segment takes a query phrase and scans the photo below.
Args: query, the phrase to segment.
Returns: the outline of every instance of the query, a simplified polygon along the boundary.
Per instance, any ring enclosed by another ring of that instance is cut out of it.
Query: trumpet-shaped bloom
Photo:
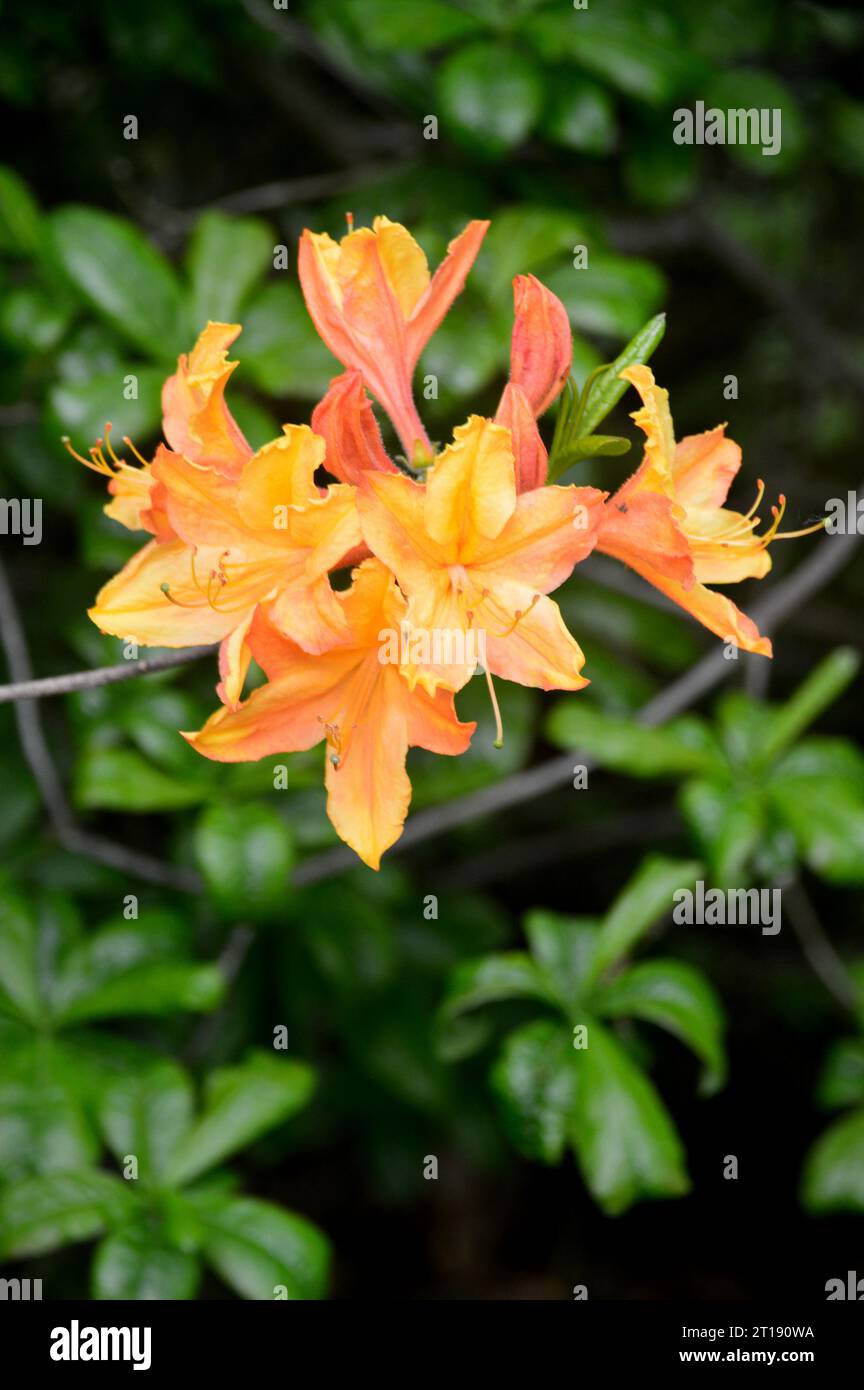
[[[298,269],[307,307],[320,336],[345,367],[360,370],[366,385],[391,418],[410,460],[419,452],[429,457],[432,449],[413,400],[411,378],[421,352],[461,290],[489,224],[474,220],[450,243],[447,256],[431,278],[424,253],[404,226],[378,216],[371,227],[352,230],[337,243],[327,234],[304,231],[300,241]]]
[[[208,322],[190,354],[180,356],[176,373],[167,379],[162,391],[163,431],[171,449],[192,461],[212,468],[228,477],[237,477],[253,452],[225,402],[225,388],[238,363],[227,360],[228,349],[241,331],[241,325]]]
[[[593,488],[544,487],[517,496],[510,434],[505,428],[473,415],[435,462],[424,487],[407,478],[372,472],[362,473],[357,495],[363,535],[371,550],[392,570],[408,600],[408,624],[425,642],[426,657],[405,663],[410,680],[432,690],[439,684],[458,691],[480,663],[489,672],[529,686],[576,690],[588,683],[582,677],[583,653],[564,625],[558,606],[548,596],[593,549],[605,494]]]
[[[328,651],[313,657],[279,633],[257,614],[248,637],[253,654],[268,676],[268,684],[256,690],[237,710],[219,709],[198,732],[185,735],[194,748],[211,759],[227,762],[254,760],[274,754],[309,749],[324,740],[327,751],[325,775],[328,814],[338,833],[371,868],[378,869],[382,853],[400,836],[410,801],[411,787],[405,765],[408,748],[418,746],[442,754],[458,755],[467,749],[475,725],[458,721],[450,692],[411,689],[396,665],[384,660],[383,634],[401,628],[406,604],[386,567],[372,558],[356,569],[352,588],[336,597],[344,612],[347,637]]]
[[[773,522],[760,536],[755,512],[765,491],[761,482],[756,502],[746,515],[730,510],[723,505],[741,463],[741,448],[726,436],[724,426],[675,442],[667,391],[657,386],[650,368],[639,365],[625,369],[620,375],[637,389],[644,405],[632,417],[647,436],[642,464],[606,504],[596,548],[623,561],[724,640],[733,641],[742,649],[769,656],[773,653],[770,640],[760,635],[754,623],[726,597],[705,586],[711,583],[725,583],[762,577],[772,568],[768,547],[776,538],[786,500],[772,508]]]
[[[245,640],[258,604],[266,603],[272,622],[307,652],[320,652],[345,635],[344,613],[331,588],[327,574],[361,543],[353,488],[335,484],[322,495],[313,476],[324,457],[324,442],[306,426],[285,426],[285,434],[251,456],[235,479],[163,449],[151,469],[161,492],[174,541],[149,543],[102,589],[89,615],[102,631],[148,644],[174,647],[220,641],[221,696],[230,704],[238,700],[250,657]]]

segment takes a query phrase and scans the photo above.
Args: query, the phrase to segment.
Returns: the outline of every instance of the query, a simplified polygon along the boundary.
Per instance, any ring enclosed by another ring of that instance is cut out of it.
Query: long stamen
[[[142,456],[128,436],[123,436],[123,442],[132,452],[141,464],[142,466],[147,467],[149,466],[148,461]]]
[[[814,533],[824,528],[827,522],[828,518],[821,518],[819,521],[808,527],[796,531],[788,532],[776,532],[773,537],[773,541],[803,537]]]
[[[495,689],[491,673],[487,667],[483,668],[492,706],[496,724],[496,738],[494,742],[495,748],[499,749],[503,747],[504,736],[502,719]]]
[[[112,463],[118,467],[121,467],[121,461],[115,453],[111,440],[112,422],[106,422],[105,431],[105,443]]]
[[[62,436],[61,441],[64,447],[74,459],[88,468],[101,474],[113,477],[113,471],[103,458],[99,460],[94,457],[86,458],[77,452],[72,445],[69,436]]]
[[[170,591],[170,586],[168,582],[164,582],[159,585],[161,591],[170,602],[176,606],[189,609],[197,609],[205,606],[204,604],[188,603],[182,601],[174,597]]]

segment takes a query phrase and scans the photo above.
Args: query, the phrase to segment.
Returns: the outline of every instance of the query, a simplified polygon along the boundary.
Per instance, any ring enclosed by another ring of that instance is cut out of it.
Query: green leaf
[[[293,395],[313,400],[323,395],[331,378],[343,369],[319,337],[309,317],[299,287],[293,283],[267,284],[251,301],[244,314],[244,332],[237,351],[241,364],[237,373],[267,394],[279,397]]]
[[[690,1189],[683,1149],[672,1120],[649,1079],[599,1022],[588,1022],[588,1047],[576,1052],[578,1078],[571,1136],[585,1182],[595,1199],[609,1215],[618,1215],[640,1198],[681,1196]]]
[[[179,1011],[210,1012],[220,1003],[224,993],[224,978],[216,964],[197,964],[168,960],[143,964],[105,982],[87,996],[77,999],[64,1010],[62,1018],[64,1023],[110,1017],[164,1015]]]
[[[569,266],[556,269],[545,277],[546,284],[563,301],[575,330],[615,339],[641,337],[647,330],[639,328],[648,315],[654,314],[666,294],[665,280],[661,271],[649,261],[608,252],[596,251],[592,247],[587,266],[579,269]],[[586,413],[581,433],[592,433],[600,421],[592,422],[592,416]],[[622,393],[627,383],[619,382]],[[605,418],[608,408],[599,418]]]
[[[635,7],[627,0],[605,0],[602,5],[590,5],[579,11],[570,6],[556,5],[531,16],[521,27],[521,32],[546,61],[554,63],[568,58],[632,98],[657,106],[668,103],[683,87],[703,78],[709,66],[691,52],[673,18],[662,10]]]
[[[187,952],[191,932],[181,916],[170,912],[150,909],[142,921],[114,920],[69,946],[63,954],[51,983],[50,1002],[52,1017],[62,1019],[71,1005],[96,993],[106,984],[144,964],[160,964]]]
[[[562,476],[565,471],[572,466],[587,459],[598,457],[615,457],[625,455],[631,449],[631,442],[625,437],[594,435],[575,440],[563,451],[555,457],[554,465],[549,470],[547,482],[552,483]]]
[[[19,351],[37,354],[46,353],[56,347],[71,322],[71,308],[37,286],[22,286],[6,293],[0,305],[0,335]]]
[[[601,924],[597,938],[591,978],[598,979],[606,969],[627,954],[657,920],[672,912],[674,891],[694,885],[702,867],[694,860],[683,861],[649,854],[613,903]]]
[[[437,88],[444,133],[454,132],[490,157],[499,157],[523,142],[536,123],[543,106],[543,75],[533,61],[518,49],[490,42],[479,42],[461,48],[438,68]]]
[[[704,90],[706,109],[716,108],[726,112],[733,110],[780,111],[779,124],[776,118],[772,124],[774,137],[782,135],[779,148],[771,155],[763,155],[763,147],[772,147],[770,138],[763,142],[761,132],[757,130],[755,140],[748,140],[732,143],[728,129],[726,147],[730,158],[764,176],[784,175],[798,164],[807,141],[807,127],[792,90],[774,73],[747,67],[736,71],[726,69],[715,74]]]
[[[186,1074],[172,1062],[156,1063],[144,1073],[124,1078],[108,1088],[100,1107],[100,1123],[108,1145],[121,1165],[130,1154],[136,1157],[138,1164],[138,1179],[145,1183],[158,1182],[167,1170],[174,1151],[191,1126],[193,1107],[192,1086]]]
[[[805,1207],[812,1212],[821,1214],[842,1211],[864,1211],[864,1107],[833,1124],[823,1133],[810,1150],[805,1160],[802,1177],[801,1199]]]
[[[97,375],[83,382],[55,383],[48,392],[48,404],[58,429],[74,437],[87,448],[97,439],[104,436],[106,423],[111,422],[113,429],[112,436],[120,449],[119,441],[127,434],[141,448],[141,441],[154,432],[161,418],[161,390],[165,375],[164,369],[129,362],[105,374]],[[76,466],[58,453],[58,467]],[[135,376],[135,398],[127,398],[127,392],[133,389],[129,378]]]
[[[435,375],[442,404],[446,405],[448,400],[473,395],[482,390],[496,374],[503,369],[507,360],[507,343],[496,326],[492,317],[464,299],[449,312],[423,352],[420,362],[420,371],[423,376]]]
[[[615,109],[608,92],[602,87],[575,74],[569,69],[561,69],[560,74],[553,71],[547,74],[547,79],[551,79],[551,92],[542,129],[549,139],[565,148],[574,149],[591,156],[602,156],[610,154],[614,148],[616,139]]]
[[[91,1275],[91,1296],[96,1300],[141,1301],[177,1301],[195,1299],[200,1279],[200,1265],[195,1256],[167,1245],[154,1233],[137,1225],[131,1225],[107,1236],[96,1250]]]
[[[557,747],[589,754],[601,764],[631,776],[644,777],[676,776],[724,770],[724,764],[718,756],[705,721],[691,715],[672,721],[660,728],[647,727],[627,718],[612,716],[592,707],[583,700],[569,698],[558,702],[547,720],[546,734]]]
[[[647,363],[663,338],[666,325],[666,313],[660,313],[650,319],[631,339],[607,370],[596,378],[590,389],[585,409],[580,424],[580,435],[591,435],[611,411],[628,388],[628,383],[620,379],[620,372],[631,365]]]
[[[840,1040],[833,1044],[825,1060],[817,1086],[816,1096],[819,1104],[828,1108],[843,1108],[864,1103],[864,1038],[857,1037]]]
[[[785,776],[772,779],[768,792],[771,803],[780,819],[794,835],[800,853],[811,870],[830,882],[841,884],[854,884],[864,882],[864,799],[844,780]]]
[[[266,1202],[245,1198],[237,1198],[220,1205],[207,1219],[208,1234],[203,1254],[220,1276],[244,1298],[263,1301],[278,1298],[297,1300],[320,1299],[326,1292],[329,1277],[330,1249],[327,1239],[316,1226],[297,1215]]]
[[[195,805],[206,799],[209,793],[206,785],[173,777],[152,765],[149,760],[133,749],[94,746],[87,749],[79,760],[75,773],[74,796],[76,805],[83,809],[102,809],[143,813],[181,809]]]
[[[295,858],[293,837],[284,820],[266,805],[254,803],[211,805],[202,814],[195,829],[194,846],[197,861],[208,891],[216,905],[225,916],[264,920],[284,909]]]
[[[767,737],[755,759],[755,767],[765,768],[791,745],[827,708],[835,702],[852,681],[860,669],[861,659],[857,651],[849,647],[836,649],[815,668],[781,709],[776,711]]]
[[[482,286],[492,308],[499,308],[504,298],[511,293],[511,282],[517,274],[542,270],[552,263],[558,263],[562,255],[589,235],[582,218],[560,208],[518,204],[500,210],[493,220],[484,240],[472,280]]]
[[[807,738],[783,755],[775,766],[772,776],[780,780],[786,778],[827,778],[847,781],[851,789],[864,797],[864,753],[848,739],[817,736]]]
[[[266,1131],[282,1123],[306,1105],[315,1086],[315,1074],[309,1066],[293,1060],[277,1060],[268,1054],[256,1053],[241,1064],[212,1073],[208,1080],[205,1110],[177,1146],[164,1177],[172,1186],[184,1185],[216,1165],[232,1153],[248,1145]]]
[[[82,1170],[31,1177],[10,1185],[0,1193],[0,1251],[6,1257],[36,1255],[99,1235],[106,1227],[120,1221],[136,1201],[128,1185],[117,1177],[99,1172]]]
[[[391,0],[336,0],[335,13],[340,22],[348,24],[360,35],[364,44],[373,51],[399,54],[424,52],[480,32],[484,27],[480,20],[443,0],[413,0],[410,6],[394,5]]]
[[[183,317],[179,282],[171,266],[131,221],[96,209],[70,205],[51,214],[53,246],[62,267],[91,305],[129,342],[161,361],[170,362],[186,344],[188,330]]]
[[[201,214],[192,233],[187,255],[187,268],[191,283],[191,319],[196,328],[203,328],[208,321],[231,322],[238,316],[249,293],[272,263],[274,244],[271,228],[260,219],[231,217],[216,209]]]
[[[447,1060],[455,1060],[482,1045],[488,1035],[488,1027],[464,1029],[462,1015],[485,1004],[516,999],[533,999],[558,1006],[558,1001],[544,972],[523,952],[503,952],[498,954],[462,962],[452,973],[448,990],[440,1009],[438,1022],[439,1050]]]
[[[42,1016],[43,1008],[37,965],[38,934],[36,920],[22,896],[6,884],[0,882],[0,1011],[36,1024]]]
[[[760,843],[765,833],[765,805],[761,795],[733,783],[695,779],[680,789],[679,802],[685,819],[709,863],[712,879],[719,885],[735,886],[739,884],[754,851]]]
[[[40,247],[42,236],[42,218],[37,204],[24,181],[13,169],[6,165],[0,165],[0,251],[16,256],[25,257],[35,256]]]
[[[533,955],[547,976],[551,987],[564,1010],[569,1013],[578,1001],[588,981],[595,948],[597,929],[596,922],[568,917],[546,910],[535,910],[528,913],[524,920],[524,928]]]
[[[40,1051],[38,1076],[25,1082],[11,1081],[0,1083],[0,1169],[6,1182],[32,1174],[87,1168],[98,1157],[98,1146],[77,1100],[65,1085],[59,1068],[53,1068],[51,1053],[43,1047]]]
[[[571,1037],[559,1022],[544,1019],[529,1023],[509,1035],[490,1073],[491,1085],[500,1105],[506,1130],[515,1147],[526,1156],[550,1164],[558,1164],[564,1152],[576,1100],[577,1074]]]
[[[725,1022],[719,1000],[703,974],[688,964],[672,959],[656,959],[631,966],[597,992],[593,999],[593,1008],[605,1017],[634,1017],[651,1022],[667,1030],[687,1045],[705,1065],[701,1088],[704,1094],[710,1094],[719,1089],[725,1079],[726,1063],[723,1041]]]

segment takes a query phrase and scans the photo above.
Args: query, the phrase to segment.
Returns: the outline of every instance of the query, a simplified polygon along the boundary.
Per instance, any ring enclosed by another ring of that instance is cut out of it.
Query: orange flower
[[[239,363],[228,361],[227,350],[242,330],[240,325],[208,322],[190,354],[179,356],[177,372],[166,380],[162,393],[163,431],[172,450],[197,463],[211,467],[226,477],[238,477],[253,451],[233,417],[224,399],[226,384]]]
[[[587,683],[580,674],[585,657],[565,627],[556,603],[546,597],[593,548],[605,494],[592,488],[544,487],[517,496],[510,436],[505,428],[473,415],[435,462],[425,487],[407,478],[369,472],[361,474],[358,499],[363,535],[374,554],[393,571],[407,599],[411,649],[422,654],[402,662],[410,681],[433,691],[439,683],[458,691],[480,664],[490,673],[534,687],[577,690]]]
[[[175,647],[220,641],[221,698],[232,704],[238,700],[250,659],[246,639],[257,605],[265,603],[273,622],[307,652],[320,652],[345,635],[344,613],[330,586],[328,575],[361,542],[353,489],[339,484],[321,493],[313,477],[324,456],[324,442],[306,426],[284,426],[284,434],[247,459],[239,476],[231,477],[162,449],[151,470],[162,497],[173,540],[148,543],[101,591],[89,615],[102,631],[147,644]]]
[[[414,404],[411,381],[419,355],[461,290],[489,224],[474,220],[449,246],[447,256],[431,279],[425,255],[407,229],[385,217],[375,217],[372,228],[353,229],[337,243],[327,234],[304,231],[300,241],[298,269],[306,303],[318,333],[345,367],[359,369],[367,386],[392,419],[409,460],[431,456],[431,446]]]
[[[274,754],[309,749],[324,739],[328,753],[325,769],[328,814],[339,835],[372,869],[378,869],[382,853],[400,837],[410,801],[411,787],[405,765],[408,748],[416,746],[451,756],[465,752],[476,725],[458,722],[451,693],[411,689],[396,665],[383,660],[382,634],[401,629],[406,605],[388,569],[372,558],[355,570],[352,589],[335,597],[344,612],[347,637],[328,651],[313,657],[275,631],[258,613],[248,637],[255,658],[269,679],[235,710],[219,709],[198,732],[183,735],[199,752],[214,760],[228,762],[255,760]]]
[[[772,656],[772,644],[729,599],[705,586],[762,577],[772,568],[768,547],[774,540],[810,532],[777,533],[786,502],[781,494],[780,507],[772,507],[773,521],[765,533],[757,534],[759,519],[754,514],[765,492],[761,481],[756,501],[746,515],[729,510],[722,505],[741,464],[740,446],[725,437],[725,425],[675,443],[667,391],[657,386],[650,368],[638,364],[623,371],[621,377],[637,388],[644,405],[631,416],[647,437],[642,465],[606,504],[596,549],[623,561],[724,640],[750,652]]]

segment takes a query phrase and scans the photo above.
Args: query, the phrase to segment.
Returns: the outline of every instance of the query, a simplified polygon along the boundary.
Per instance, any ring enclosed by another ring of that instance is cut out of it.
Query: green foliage
[[[801,1182],[801,1198],[807,1208],[819,1214],[843,1211],[864,1212],[864,1037],[859,1035],[836,1042],[826,1058],[817,1088],[817,1097],[825,1108],[845,1110],[846,1114],[832,1123],[815,1142],[805,1157]]]
[[[724,1081],[723,1015],[713,990],[700,972],[682,961],[659,959],[628,965],[628,956],[657,920],[669,914],[675,889],[694,883],[701,868],[698,863],[648,858],[599,923],[537,910],[523,923],[531,950],[478,958],[464,963],[454,972],[439,1017],[439,1049],[450,1060],[466,1056],[488,1043],[493,1024],[478,1024],[475,1011],[484,1005],[528,999],[556,1015],[521,1024],[507,1035],[490,1075],[507,1133],[520,1153],[547,1164],[557,1164],[571,1146],[591,1195],[608,1214],[618,1214],[642,1198],[682,1195],[689,1187],[682,1147],[673,1123],[654,1087],[617,1030],[619,1019],[642,1019],[678,1037],[704,1064],[703,1091],[713,1093]],[[611,1030],[600,1020],[615,1020]]]
[[[327,1288],[329,1242],[311,1222],[267,1202],[235,1196],[231,1184],[204,1179],[218,1163],[293,1116],[307,1103],[314,1085],[313,1072],[303,1064],[256,1053],[240,1064],[209,1075],[202,1111],[196,1116],[192,1080],[175,1063],[157,1062],[106,1086],[99,1108],[100,1131],[123,1176],[83,1165],[42,1173],[11,1183],[0,1195],[0,1255],[22,1257],[49,1252],[69,1243],[100,1238],[92,1269],[92,1297],[99,1299],[189,1299],[196,1295],[202,1262],[209,1264],[244,1299],[319,1298]]]
[[[556,745],[590,754],[601,765],[630,776],[680,779],[679,804],[691,834],[716,883],[735,885],[750,873],[767,879],[792,874],[798,860],[831,883],[850,884],[864,882],[864,758],[851,742],[803,733],[843,692],[859,670],[859,659],[852,650],[839,648],[814,669],[784,706],[770,706],[733,691],[718,700],[714,726],[698,716],[685,716],[659,728],[644,728],[575,700],[560,703],[548,717],[548,735]]]

